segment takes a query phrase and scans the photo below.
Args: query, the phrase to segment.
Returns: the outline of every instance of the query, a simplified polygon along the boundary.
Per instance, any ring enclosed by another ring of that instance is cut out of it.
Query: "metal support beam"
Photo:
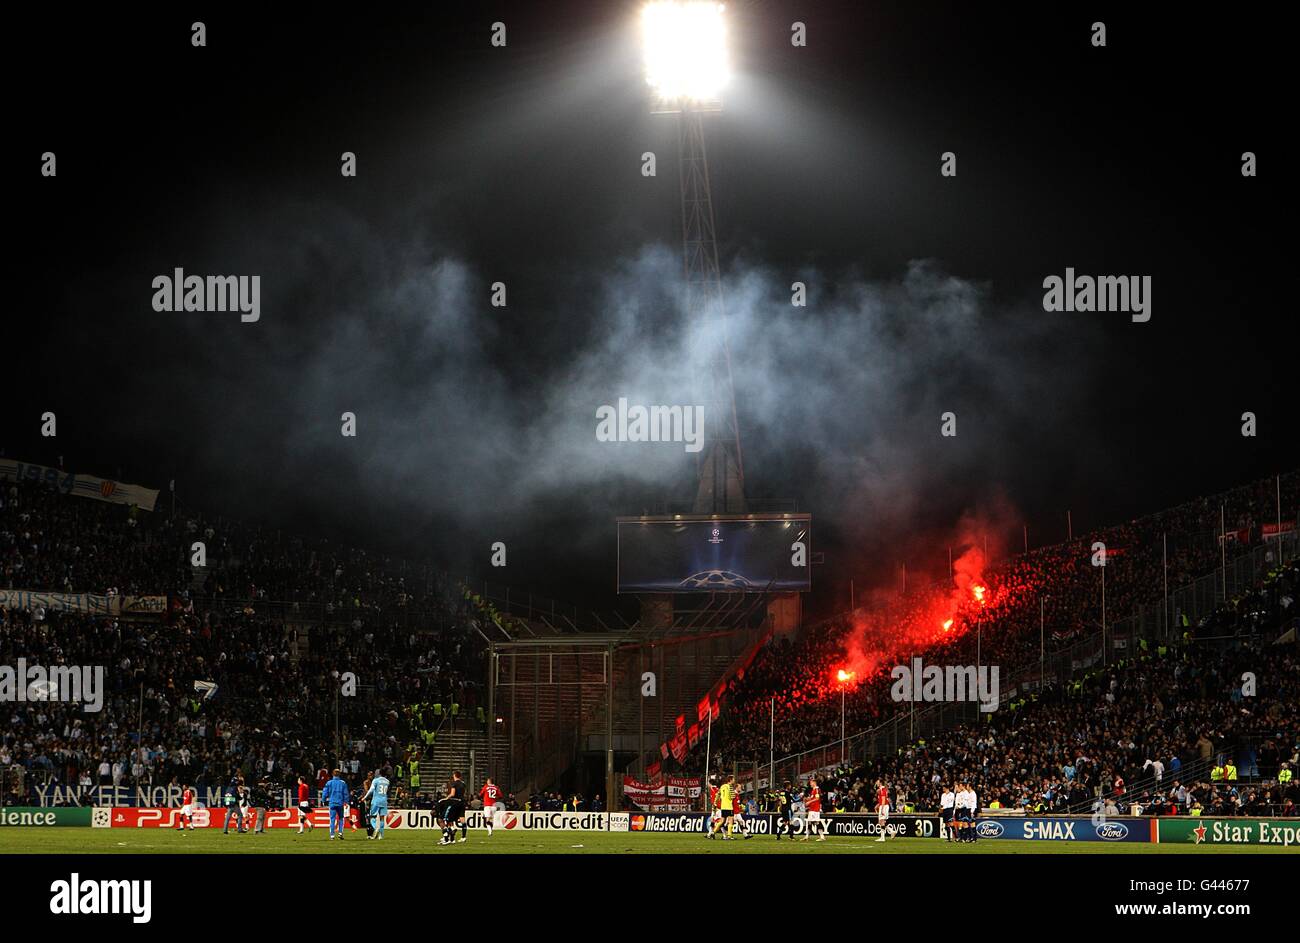
[[[488,742],[487,775],[495,777],[499,774],[495,767],[495,759],[496,697],[496,680],[497,660],[494,642],[489,642],[488,655],[488,720],[489,724],[487,742]]]
[[[702,112],[695,109],[680,112],[679,129],[680,181],[683,234],[683,258],[687,311],[693,329],[699,333],[695,342],[700,352],[698,388],[705,410],[706,444],[698,465],[699,482],[695,504],[696,513],[739,513],[745,510],[743,461],[737,419],[730,355],[722,293]]]
[[[611,642],[607,647],[606,660],[607,690],[606,759],[606,811],[616,811],[618,807],[615,790],[614,725],[614,700],[615,696],[614,663],[615,645]]]

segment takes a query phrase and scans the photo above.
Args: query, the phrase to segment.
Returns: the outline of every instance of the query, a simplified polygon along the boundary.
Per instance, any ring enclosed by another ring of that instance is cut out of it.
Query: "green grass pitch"
[[[330,841],[322,828],[299,836],[295,830],[276,829],[263,834],[226,835],[215,829],[183,833],[159,829],[0,828],[0,854],[314,854],[318,855],[395,854],[464,855],[491,854],[689,854],[716,855],[780,854],[804,856],[850,854],[871,855],[926,854],[958,856],[976,854],[1094,854],[1113,855],[1187,853],[1216,854],[1245,854],[1296,853],[1296,848],[1217,845],[1078,842],[1046,842],[1015,840],[986,840],[974,845],[957,845],[934,839],[892,839],[883,843],[860,837],[832,837],[823,842],[778,840],[766,835],[750,839],[708,840],[701,835],[540,831],[486,833],[471,830],[467,842],[445,847],[437,846],[439,832],[390,830],[382,841],[368,840],[363,832],[349,832],[343,841]]]

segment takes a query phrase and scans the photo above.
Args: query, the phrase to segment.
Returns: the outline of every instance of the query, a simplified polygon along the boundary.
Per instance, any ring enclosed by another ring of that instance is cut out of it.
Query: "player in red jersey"
[[[184,788],[182,798],[182,806],[177,826],[177,830],[194,830],[193,822],[194,812],[194,792],[192,787],[188,786]]]
[[[480,796],[483,807],[483,821],[489,837],[492,835],[499,804],[503,795],[498,787],[489,776],[480,792]]]
[[[298,830],[299,835],[304,832],[304,827],[311,829],[315,827],[310,817],[311,810],[310,789],[303,776],[298,776],[298,807],[299,811]]]
[[[751,831],[747,821],[743,818],[743,806],[738,788],[733,793],[732,801],[733,807],[733,828],[740,830],[744,834],[744,838],[748,839],[752,837]]]
[[[889,791],[883,781],[878,779],[876,783],[877,788],[876,803],[878,818],[878,834],[877,842],[885,842],[888,834],[888,821],[890,810]]]
[[[821,793],[815,778],[810,777],[807,791],[804,798],[804,803],[807,815],[807,821],[806,830],[802,840],[807,841],[809,836],[816,826],[821,833],[816,841],[824,841],[826,837],[825,827],[821,820]]]
[[[712,839],[722,823],[722,817],[719,805],[719,786],[716,781],[709,784],[709,818],[705,824],[705,838]]]

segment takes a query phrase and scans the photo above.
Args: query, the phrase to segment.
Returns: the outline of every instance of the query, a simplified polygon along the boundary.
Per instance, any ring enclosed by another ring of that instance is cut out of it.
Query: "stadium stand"
[[[1020,724],[1055,702],[1064,710],[1088,702],[1098,677],[1113,679],[1124,692],[1149,689],[1164,680],[1182,685],[1165,693],[1165,709],[1194,710],[1177,699],[1188,696],[1187,671],[1203,686],[1209,669],[1210,685],[1224,697],[1201,696],[1204,710],[1229,703],[1221,678],[1201,662],[1221,657],[1205,639],[1277,636],[1296,623],[1296,568],[1278,565],[1277,540],[1267,540],[1263,527],[1268,510],[1276,507],[1275,481],[1257,483],[1119,526],[1101,529],[1072,543],[1044,548],[985,569],[980,576],[989,589],[987,605],[979,607],[980,631],[946,634],[934,631],[935,611],[952,597],[952,585],[927,587],[873,613],[859,609],[806,629],[798,640],[775,640],[726,691],[722,715],[713,732],[713,768],[749,770],[761,780],[775,758],[777,780],[841,764],[900,779],[914,801],[934,801],[933,771],[900,766],[898,758],[924,746],[926,757],[941,756],[948,770],[1002,748],[987,738],[1011,721]],[[928,664],[1001,666],[1004,706],[977,733],[967,726],[944,730],[972,714],[952,712],[950,724],[910,725],[915,708],[891,700],[889,668],[916,655]],[[1000,769],[980,782],[1002,804],[1044,803],[1063,808],[1087,799],[1117,774],[1134,784],[1134,771],[1097,743],[1090,743],[1084,780],[1043,785],[1037,769],[1015,777]],[[1199,718],[1204,730],[1224,729],[1213,750],[1240,754],[1252,748],[1294,756],[1298,732],[1294,711],[1284,714],[1274,730],[1250,730],[1209,713]],[[1251,649],[1255,671],[1277,683],[1262,690],[1260,703],[1278,707],[1281,692],[1295,694],[1284,672],[1296,673],[1296,657]],[[834,680],[837,667],[850,662],[851,639],[864,637],[872,673],[843,692]],[[1103,650],[1098,574],[1089,557],[1096,540],[1117,551],[1107,562],[1106,602],[1111,621]],[[1141,759],[1170,765],[1200,758],[1184,755],[1190,744],[1144,743]],[[852,737],[844,758],[839,755],[841,733],[888,726],[897,734],[882,745],[870,737]],[[1281,504],[1295,514],[1297,474],[1281,477]],[[696,748],[684,767],[688,772],[702,769],[703,749]],[[1144,676],[1123,675],[1134,658],[1142,659]],[[841,785],[841,797],[865,781],[858,776]],[[1161,592],[1165,558],[1169,564],[1169,598]],[[1229,540],[1219,539],[1221,505]],[[1028,699],[1042,697],[1042,705],[1026,711]],[[1187,642],[1200,647],[1174,658]],[[1053,745],[1039,743],[1033,756]]]
[[[108,665],[106,706],[99,714],[84,714],[79,705],[50,702],[0,703],[0,767],[18,768],[5,782],[11,802],[49,785],[223,784],[236,769],[246,781],[289,787],[300,773],[315,781],[321,763],[332,762],[355,772],[387,763],[410,774],[448,723],[482,727],[483,637],[477,605],[455,580],[426,574],[411,582],[386,559],[198,516],[175,516],[68,497],[36,482],[0,482],[0,589],[106,595],[165,594],[171,602],[163,617],[110,616],[35,606],[0,608],[0,663],[13,664],[21,657],[47,665]],[[208,568],[190,568],[187,554],[194,539],[206,543]],[[359,678],[355,697],[337,696],[346,671]],[[193,688],[195,680],[215,682],[217,695],[208,702]],[[437,786],[426,778],[421,791]]]
[[[1277,781],[1284,764],[1293,771],[1300,757],[1300,659],[1294,649],[1270,651],[1266,644],[1255,642],[1229,646],[1177,645],[1163,655],[1150,654],[1093,672],[1069,685],[1052,686],[1014,709],[994,713],[987,724],[964,725],[909,745],[892,756],[873,757],[857,767],[838,767],[825,782],[834,809],[870,811],[877,777],[892,785],[900,807],[936,811],[941,790],[956,776],[970,777],[985,808],[1035,812],[1174,814],[1201,810],[1207,815],[1295,815],[1296,785]],[[1248,671],[1255,673],[1260,694],[1253,698],[1241,696],[1241,675]],[[1238,770],[1231,782],[1213,772],[1231,763]],[[1300,569],[1291,566],[1290,580],[1300,577]]]
[[[286,787],[300,774],[315,778],[326,761],[357,772],[390,762],[413,803],[444,779],[448,764],[483,750],[487,640],[530,632],[529,626],[453,579],[385,557],[188,512],[174,516],[70,497],[37,483],[0,481],[0,589],[168,598],[166,614],[127,616],[30,607],[0,608],[0,665],[24,656],[48,664],[111,664],[104,712],[84,715],[77,704],[0,703],[0,761],[9,802],[18,802],[51,785],[168,784],[220,785],[237,769],[246,781]],[[1115,792],[1117,776],[1142,803],[1168,801],[1170,790],[1153,780],[1156,761],[1171,784],[1175,763],[1200,783],[1201,766],[1226,751],[1262,785],[1231,800],[1273,806],[1291,799],[1264,784],[1274,766],[1295,760],[1295,709],[1243,719],[1223,712],[1227,665],[1255,662],[1265,700],[1276,708],[1278,689],[1294,694],[1295,656],[1258,648],[1258,638],[1295,622],[1296,567],[1275,565],[1264,529],[1277,498],[1270,479],[987,566],[979,574],[991,591],[979,608],[980,632],[970,632],[972,602],[962,601],[962,632],[940,633],[932,614],[951,600],[952,584],[919,589],[881,610],[858,609],[805,629],[796,640],[774,638],[757,652],[720,640],[708,658],[685,662],[725,683],[724,707],[711,735],[714,762],[755,768],[768,758],[770,709],[775,700],[778,758],[835,742],[842,730],[869,731],[904,714],[888,697],[887,668],[905,653],[934,662],[1000,664],[1014,697],[980,727],[959,716],[913,730],[903,739],[836,759],[835,796],[851,806],[876,774],[896,779],[913,804],[932,801],[935,773],[982,756],[981,793],[1006,806],[1072,808]],[[874,671],[842,696],[829,680],[856,636]],[[1098,632],[1102,615],[1089,549],[1099,539],[1112,550],[1106,573],[1111,634],[1104,655]],[[592,796],[560,795],[539,779],[524,784],[538,808],[591,802]],[[1155,695],[1174,729],[1119,724],[1124,710],[1150,710]],[[1147,732],[1121,751],[1103,735],[1117,726]],[[1233,647],[1216,663],[1197,639],[1228,636]],[[1281,476],[1282,506],[1295,509],[1300,473]],[[702,743],[680,767],[666,759],[665,771],[702,769]],[[190,545],[200,539],[208,549],[205,569],[189,566]],[[1040,662],[1040,598],[1053,654]],[[361,679],[355,698],[337,696],[345,671]],[[679,691],[682,711],[700,697],[694,681]],[[603,728],[599,703],[577,729]],[[1205,809],[1221,806],[1224,796],[1196,792]],[[210,702],[193,687],[197,680],[217,685]],[[1074,777],[1052,770],[1070,752]],[[620,705],[615,730],[634,723]],[[1247,563],[1226,567],[1229,552]],[[910,652],[888,642],[906,638]]]

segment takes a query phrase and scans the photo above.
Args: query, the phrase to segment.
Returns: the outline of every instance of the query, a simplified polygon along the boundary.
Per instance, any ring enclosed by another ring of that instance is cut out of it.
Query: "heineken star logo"
[[[1196,844],[1200,844],[1204,841],[1206,830],[1206,826],[1202,823],[1196,828],[1192,830],[1196,837],[1195,842]]]

